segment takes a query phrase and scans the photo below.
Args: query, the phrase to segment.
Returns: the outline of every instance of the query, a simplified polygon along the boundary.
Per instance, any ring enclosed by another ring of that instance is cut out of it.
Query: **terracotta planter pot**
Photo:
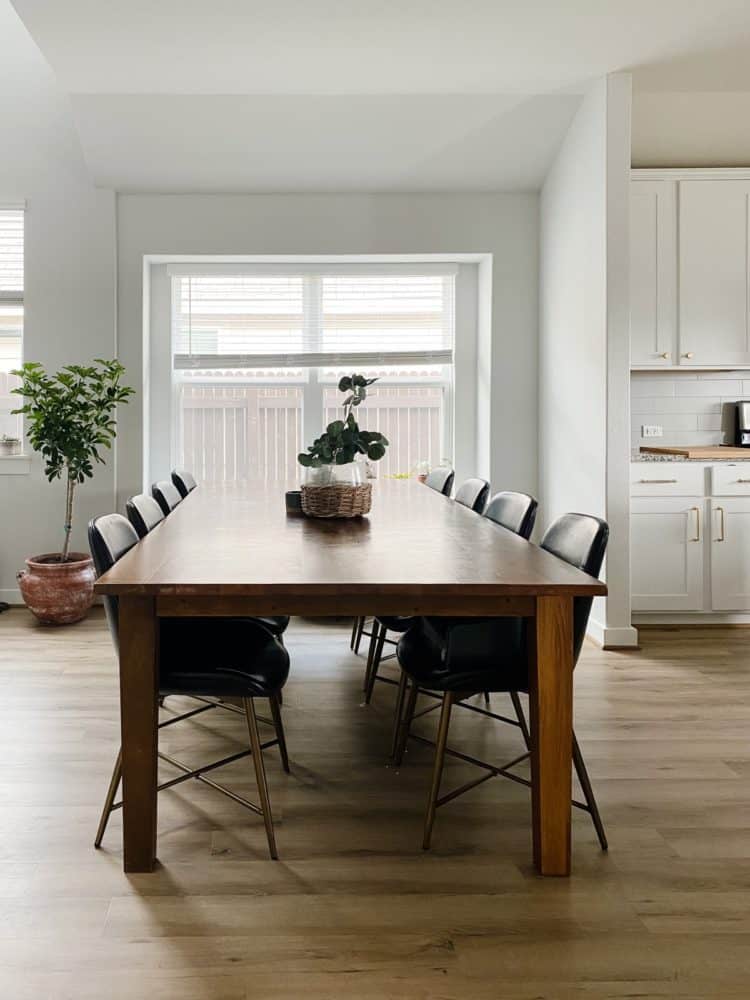
[[[26,560],[27,570],[18,574],[19,586],[26,605],[41,623],[57,625],[74,623],[85,617],[93,601],[93,587],[95,576],[92,560],[87,554],[71,552],[66,563],[59,563],[59,554],[53,553],[39,555]]]

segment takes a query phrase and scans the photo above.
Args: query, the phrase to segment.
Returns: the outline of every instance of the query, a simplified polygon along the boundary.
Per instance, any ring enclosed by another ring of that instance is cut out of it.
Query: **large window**
[[[22,352],[24,277],[24,212],[22,208],[4,208],[0,206],[0,436],[20,437],[21,429],[20,417],[11,415],[11,410],[19,406],[20,400],[11,394],[11,389],[19,384],[18,378],[8,373],[21,364]]]
[[[372,267],[361,265],[328,269],[263,267],[231,273],[185,268],[172,268],[173,375],[176,398],[173,448],[179,461],[205,481],[229,481],[249,478],[284,479],[297,475],[296,455],[337,415],[340,397],[335,387],[342,374],[357,371],[379,377],[359,415],[360,423],[383,432],[392,442],[385,459],[377,465],[379,475],[409,474],[421,460],[434,465],[451,454],[455,268],[446,265],[415,267],[400,265]]]

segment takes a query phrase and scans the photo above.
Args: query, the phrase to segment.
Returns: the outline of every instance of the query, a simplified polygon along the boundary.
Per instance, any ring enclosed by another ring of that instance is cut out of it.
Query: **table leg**
[[[530,688],[533,848],[534,864],[541,875],[570,875],[571,837],[573,653],[573,599],[569,597],[539,596],[536,602],[536,619],[529,622],[530,640]]]
[[[156,857],[157,797],[158,671],[158,624],[154,599],[137,596],[121,595],[119,599],[119,643],[121,726],[123,784],[123,835],[125,872],[149,872],[154,869]]]

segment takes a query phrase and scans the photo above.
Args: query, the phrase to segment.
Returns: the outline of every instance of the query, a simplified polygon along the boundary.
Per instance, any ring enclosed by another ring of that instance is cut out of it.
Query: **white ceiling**
[[[696,53],[719,52],[750,33],[750,8],[745,0],[464,0],[252,0],[15,0],[15,6],[67,90],[74,93],[306,94],[508,93],[541,94],[576,86],[608,72],[658,65],[666,68],[650,73],[651,88],[681,89],[669,64]],[[727,69],[720,55],[715,61],[718,81]],[[745,58],[744,77],[750,74]]]
[[[608,72],[632,69],[636,91],[750,91],[750,2],[741,0],[513,0],[199,0],[14,0],[14,5],[71,99],[83,152],[96,183],[122,190],[202,191],[459,190],[526,190],[538,187],[589,81]]]
[[[373,191],[536,190],[578,106],[579,97],[407,96],[145,96],[84,95],[73,97],[73,108],[89,169],[99,185],[137,191],[179,191],[204,192]]]

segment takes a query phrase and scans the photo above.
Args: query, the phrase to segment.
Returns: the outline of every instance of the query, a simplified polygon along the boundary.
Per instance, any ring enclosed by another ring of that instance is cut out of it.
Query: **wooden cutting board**
[[[640,446],[640,453],[674,455],[686,458],[704,460],[708,461],[721,459],[725,460],[742,459],[750,460],[750,448],[744,448],[728,446]]]

